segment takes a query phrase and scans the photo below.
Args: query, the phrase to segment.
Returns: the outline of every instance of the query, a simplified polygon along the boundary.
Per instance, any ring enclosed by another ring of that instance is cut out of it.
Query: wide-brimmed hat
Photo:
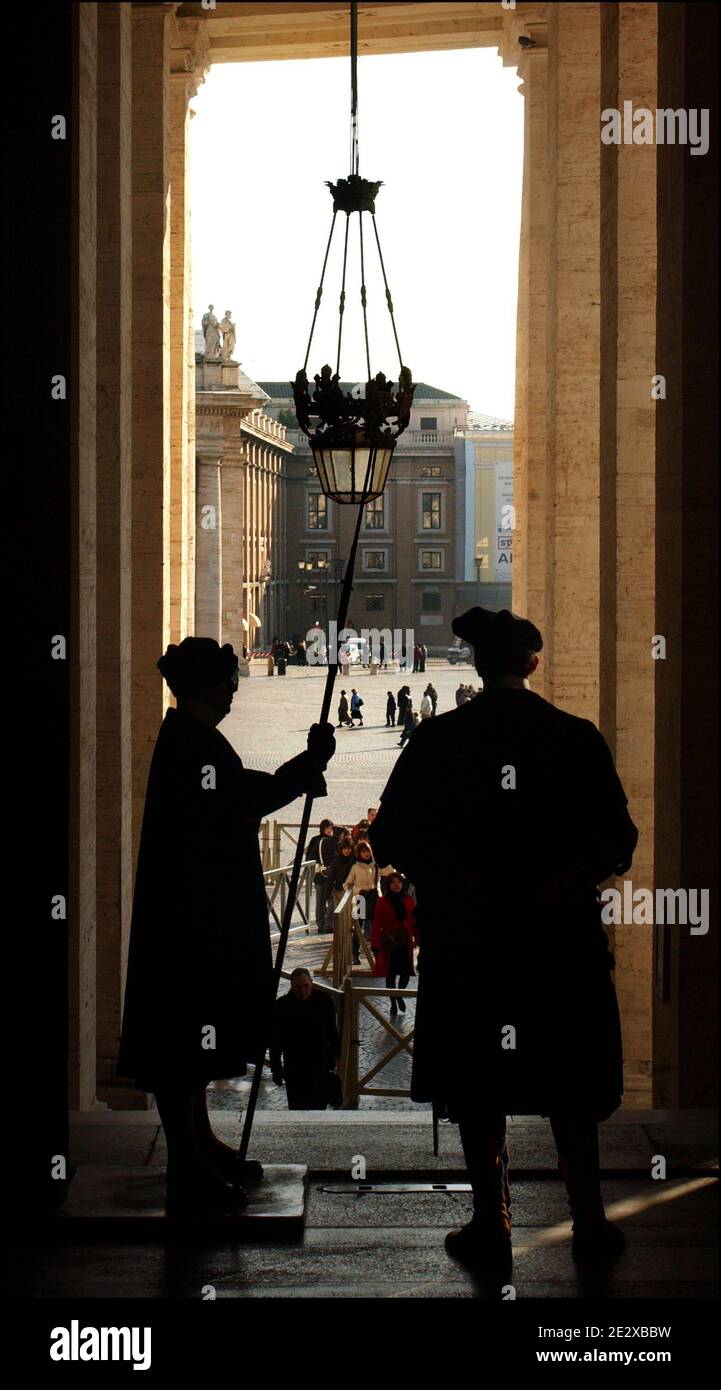
[[[453,620],[451,626],[455,635],[468,642],[479,651],[517,651],[524,650],[538,652],[543,648],[543,641],[540,631],[530,620],[518,616],[505,609],[498,611],[476,606]]]
[[[232,681],[238,670],[238,657],[231,644],[227,643],[222,646],[213,638],[188,636],[179,645],[171,644],[156,664],[174,694],[206,689]]]

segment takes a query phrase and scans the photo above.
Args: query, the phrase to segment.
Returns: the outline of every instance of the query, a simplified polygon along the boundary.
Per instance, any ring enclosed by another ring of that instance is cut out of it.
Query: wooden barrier
[[[269,911],[280,931],[286,905],[292,870],[292,864],[265,870],[263,876],[266,887]],[[306,928],[306,935],[310,935],[310,924],[312,909],[313,881],[316,869],[316,860],[305,860],[302,866],[293,911],[297,909]]]

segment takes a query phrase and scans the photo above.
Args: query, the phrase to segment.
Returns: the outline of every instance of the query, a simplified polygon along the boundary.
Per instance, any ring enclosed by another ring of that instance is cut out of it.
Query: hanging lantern
[[[304,364],[292,384],[298,427],[306,434],[312,451],[320,485],[325,495],[341,504],[362,504],[380,496],[384,491],[397,438],[409,425],[414,389],[410,370],[403,364],[375,216],[375,200],[382,183],[365,180],[359,174],[357,86],[357,2],[351,1],[351,171],[348,178],[329,185],[333,200],[333,218],[326,248]],[[372,377],[368,334],[363,227],[363,214],[371,217],[399,361],[398,381],[395,385],[381,372]],[[364,327],[367,375],[364,394],[355,388],[350,392],[342,390],[340,379],[340,361],[346,293],[346,265],[351,216],[358,213],[361,276],[360,295]],[[339,212],[346,216],[336,367],[325,365],[310,387],[306,371],[336,220]]]

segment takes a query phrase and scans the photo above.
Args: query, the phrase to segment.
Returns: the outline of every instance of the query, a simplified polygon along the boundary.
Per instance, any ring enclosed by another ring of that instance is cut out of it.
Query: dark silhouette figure
[[[190,637],[170,648],[157,664],[179,704],[166,713],[151,761],[138,859],[118,1073],[155,1094],[168,1145],[168,1211],[216,1210],[245,1201],[236,1153],[213,1136],[208,1119],[205,1091],[208,1081],[242,1074],[268,1039],[272,1005],[272,968],[268,913],[258,842],[260,820],[312,788],[315,795],[325,795],[323,772],[335,746],[331,727],[312,727],[307,750],[271,774],[246,770],[239,756],[215,726],[229,713],[238,681],[238,658],[229,643],[221,648],[213,639]]]
[[[402,721],[399,715],[399,723],[402,722],[403,732],[398,746],[403,747],[417,727],[417,723],[410,696],[406,696],[402,719]]]
[[[396,701],[391,691],[387,691],[386,716],[386,727],[395,727]]]
[[[317,866],[313,881],[315,889],[315,916],[317,931],[322,934],[325,930],[325,916],[328,887],[327,871],[335,854],[336,845],[333,822],[326,818],[321,820],[319,834],[313,837],[308,844],[305,856],[307,860],[316,860]]]
[[[593,723],[560,710],[531,691],[527,677],[535,670],[543,639],[531,622],[477,607],[453,623],[454,633],[472,644],[484,691],[468,702],[420,725],[391,775],[369,836],[377,861],[395,865],[415,884],[420,941],[419,980],[411,1094],[414,1101],[434,1101],[458,1122],[474,1195],[474,1218],[468,1227],[446,1238],[450,1253],[472,1261],[509,1255],[510,1222],[500,1163],[507,1113],[550,1116],[574,1219],[574,1254],[579,1258],[607,1258],[622,1249],[623,1235],[605,1219],[599,1180],[597,1123],[619,1107],[622,1091],[621,1035],[607,940],[601,921],[598,884],[628,868],[638,839],[608,747]],[[478,962],[472,997],[459,1008],[459,962]]]
[[[354,727],[350,714],[349,704],[345,690],[341,690],[340,695],[338,709],[338,728],[345,727]]]
[[[289,1110],[326,1109],[328,1104],[339,1105],[342,1100],[339,1080],[334,1070],[340,1051],[334,1008],[329,996],[313,988],[310,972],[303,966],[292,971],[290,991],[275,1002],[270,1053],[272,1075],[276,1084],[285,1084]]]

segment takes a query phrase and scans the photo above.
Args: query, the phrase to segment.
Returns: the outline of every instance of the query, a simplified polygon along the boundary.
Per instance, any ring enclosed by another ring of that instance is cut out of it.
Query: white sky
[[[376,201],[376,217],[404,360],[416,379],[465,397],[473,410],[514,418],[515,326],[524,106],[515,69],[504,68],[494,49],[471,50],[358,58],[360,174],[384,182]],[[325,184],[349,173],[350,64],[347,58],[214,66],[193,101],[191,149],[194,326],[212,301],[219,319],[228,306],[237,325],[236,357],[254,380],[291,380],[303,361],[332,213],[332,198]],[[396,378],[398,368],[370,216],[363,216],[372,372]],[[339,296],[345,216],[339,213],[308,368],[311,377],[328,360],[335,370]],[[358,216],[351,217],[341,371],[344,380],[365,380],[358,252]]]

